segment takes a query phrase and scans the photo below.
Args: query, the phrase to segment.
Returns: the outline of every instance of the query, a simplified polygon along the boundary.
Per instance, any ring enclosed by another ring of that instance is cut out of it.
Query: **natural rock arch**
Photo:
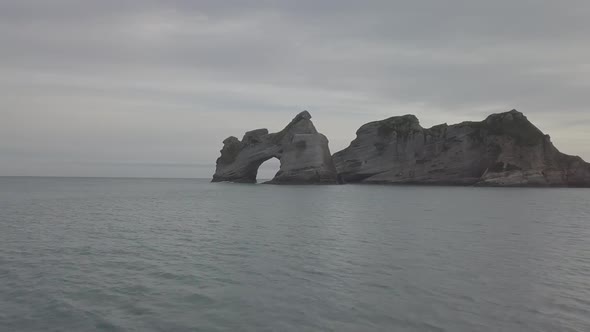
[[[241,141],[237,138],[232,136],[223,141],[224,146],[217,161],[216,171],[213,177],[213,182],[229,181],[234,182],[255,183],[259,167],[266,161],[272,158],[277,158],[280,162],[280,169],[270,183],[336,183],[336,172],[328,145],[328,139],[318,132],[311,121],[311,115],[305,111],[298,114],[281,132],[269,134],[268,129],[259,129],[247,132]]]

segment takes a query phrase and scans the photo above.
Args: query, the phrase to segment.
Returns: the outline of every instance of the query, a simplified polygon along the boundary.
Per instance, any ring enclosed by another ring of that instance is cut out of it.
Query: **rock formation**
[[[259,129],[247,132],[241,141],[235,137],[230,137],[223,141],[224,146],[217,161],[216,171],[213,177],[213,182],[229,181],[234,182],[255,183],[259,166],[264,162],[272,158],[280,159],[280,170],[269,183],[280,184],[311,184],[336,183],[336,172],[329,149],[327,138],[318,132],[311,121],[311,116],[306,110],[296,116],[281,132],[269,134],[268,129]]]
[[[357,136],[350,146],[334,155],[333,159],[341,182],[469,185],[510,186],[571,186],[590,187],[590,164],[584,162],[580,157],[568,156],[558,151],[551,142],[550,138],[538,129],[521,113],[515,110],[500,114],[494,114],[481,122],[468,122],[452,125],[443,124],[427,129],[421,127],[417,118],[412,114],[364,124],[357,132]]]

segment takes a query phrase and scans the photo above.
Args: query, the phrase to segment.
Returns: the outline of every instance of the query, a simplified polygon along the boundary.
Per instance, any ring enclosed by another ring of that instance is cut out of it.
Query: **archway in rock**
[[[259,179],[270,177],[270,173],[278,167],[263,166],[258,177],[258,171],[262,164],[270,159],[280,158],[280,170],[268,183],[280,184],[309,183],[336,183],[336,172],[329,149],[327,138],[316,130],[311,120],[311,115],[305,110],[299,114],[282,130],[276,133],[269,133],[267,129],[259,129],[246,132],[241,141],[233,135],[224,140],[221,155],[217,160],[215,173],[211,182],[221,182],[225,181],[247,183],[255,183]]]
[[[271,157],[271,158],[263,162],[258,168],[256,178],[256,182],[259,183],[266,182],[272,180],[279,171],[280,169],[280,163],[279,159],[275,157]]]

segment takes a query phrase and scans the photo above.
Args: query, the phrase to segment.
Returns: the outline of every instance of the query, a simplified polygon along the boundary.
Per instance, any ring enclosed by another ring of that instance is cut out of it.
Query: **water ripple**
[[[0,178],[0,330],[13,331],[480,331],[590,331],[590,197],[586,190],[356,186],[297,187],[213,184],[198,180]]]

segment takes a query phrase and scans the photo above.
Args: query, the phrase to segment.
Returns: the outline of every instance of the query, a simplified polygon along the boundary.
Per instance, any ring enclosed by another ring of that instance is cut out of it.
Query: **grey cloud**
[[[188,1],[154,1],[0,0],[0,113],[0,156],[10,156],[13,168],[0,167],[0,174],[10,175],[21,161],[32,174],[53,166],[52,174],[68,174],[68,164],[77,172],[102,174],[100,161],[80,170],[80,163],[101,160],[140,163],[155,176],[175,174],[180,165],[210,164],[217,156],[222,139],[258,127],[281,128],[299,110],[310,109],[318,127],[331,138],[332,150],[342,149],[353,138],[356,128],[366,122],[397,114],[416,113],[425,125],[481,119],[488,113],[518,108],[552,136],[562,150],[590,158],[590,138],[583,133],[590,118],[588,111],[590,83],[590,47],[586,41],[590,31],[590,3],[586,1],[475,1],[471,0],[375,1]],[[52,156],[60,156],[48,166],[40,162]],[[210,176],[204,167],[192,175]],[[112,164],[107,173],[118,172]],[[21,158],[11,151],[21,151]]]

